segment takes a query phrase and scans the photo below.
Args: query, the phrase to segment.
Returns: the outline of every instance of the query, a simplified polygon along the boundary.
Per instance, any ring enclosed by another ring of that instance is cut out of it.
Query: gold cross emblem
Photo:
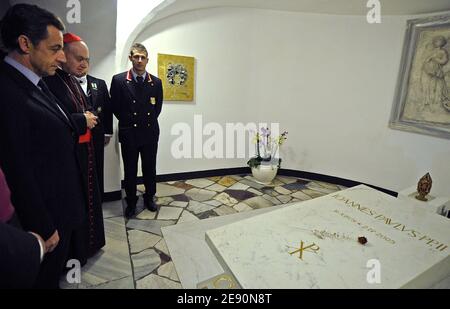
[[[298,248],[294,251],[289,253],[291,254],[289,255],[295,255],[293,254],[299,253],[299,257],[302,261],[303,259],[303,253],[308,250],[311,250],[308,252],[317,253],[320,249],[320,247],[314,243],[311,245],[305,247],[305,243],[302,241],[301,240],[300,248]]]

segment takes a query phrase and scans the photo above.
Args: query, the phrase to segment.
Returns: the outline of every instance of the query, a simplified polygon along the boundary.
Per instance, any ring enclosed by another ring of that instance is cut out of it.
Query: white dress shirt
[[[84,92],[87,97],[88,95],[88,87],[87,76],[82,76],[84,77],[79,78],[75,76],[74,76],[76,79],[80,84],[80,85]]]
[[[133,70],[135,69],[130,70],[132,71],[133,78],[137,83],[137,78],[139,75]],[[145,81],[147,76],[147,72],[145,72],[144,75],[142,75],[144,81]]]

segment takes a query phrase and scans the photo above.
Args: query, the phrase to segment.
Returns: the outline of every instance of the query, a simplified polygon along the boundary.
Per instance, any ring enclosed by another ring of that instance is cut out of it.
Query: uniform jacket
[[[131,71],[114,76],[111,85],[111,97],[113,113],[119,121],[119,142],[124,144],[137,146],[146,144],[153,140],[158,140],[160,131],[158,122],[158,118],[162,110],[163,94],[162,83],[160,79],[148,73],[140,91],[139,85],[134,81]]]

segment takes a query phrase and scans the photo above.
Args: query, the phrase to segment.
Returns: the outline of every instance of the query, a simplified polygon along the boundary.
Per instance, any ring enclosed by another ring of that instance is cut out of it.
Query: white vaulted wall
[[[202,115],[204,123],[217,122],[225,127],[225,123],[275,122],[280,124],[280,128],[289,131],[289,139],[282,152],[284,168],[330,175],[367,183],[398,191],[415,184],[426,172],[430,172],[434,181],[433,193],[450,195],[450,140],[392,130],[387,127],[395,92],[406,26],[406,22],[412,16],[384,16],[381,24],[368,24],[364,16],[352,16],[313,14],[242,8],[217,8],[186,12],[163,19],[149,26],[137,39],[149,47],[151,60],[150,71],[157,73],[157,52],[196,57],[196,95],[194,104],[180,104],[166,103],[160,120],[161,130],[158,171],[162,174],[245,166],[246,159],[174,159],[170,152],[172,144],[177,137],[170,134],[172,126],[180,122],[193,123],[194,115]]]
[[[189,9],[189,3],[208,4],[204,1],[132,1],[122,0],[107,2],[82,0],[82,24],[68,24],[68,29],[88,38],[93,54],[93,74],[109,82],[113,75],[129,68],[124,57],[129,44],[135,41],[143,42],[150,50],[150,72],[157,74],[157,53],[163,53],[196,57],[196,77],[195,100],[193,104],[166,102],[160,119],[161,133],[158,162],[158,174],[165,174],[245,166],[247,159],[174,159],[170,149],[177,136],[170,135],[172,128],[179,122],[189,123],[194,130],[194,115],[202,116],[204,125],[215,121],[225,127],[226,123],[274,122],[280,124],[280,129],[289,131],[289,139],[282,151],[284,168],[335,176],[371,184],[397,191],[413,185],[426,173],[430,172],[434,182],[432,194],[450,196],[450,140],[388,129],[388,123],[395,93],[407,20],[421,16],[383,16],[381,24],[368,24],[364,15],[343,15],[315,14],[235,7],[200,9]],[[106,150],[106,191],[120,190],[121,166],[118,144],[116,139]],[[28,0],[23,2],[35,3],[54,11],[65,19],[68,1],[54,0]],[[177,13],[173,4],[181,6],[183,13]],[[111,24],[117,15],[117,31]]]

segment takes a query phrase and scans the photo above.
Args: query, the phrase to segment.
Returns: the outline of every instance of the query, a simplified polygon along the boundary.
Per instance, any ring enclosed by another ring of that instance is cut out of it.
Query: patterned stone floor
[[[160,229],[164,226],[199,220],[262,208],[273,207],[284,204],[308,200],[342,190],[347,188],[338,185],[289,177],[278,176],[270,187],[261,185],[253,181],[250,175],[233,175],[163,183],[157,183],[157,196],[159,209],[156,214],[144,209],[142,197],[139,198],[137,216],[128,220],[123,217],[124,201],[105,203],[103,207],[107,243],[105,247],[83,267],[81,284],[68,284],[66,280],[61,281],[61,288],[130,289],[152,289],[156,288],[173,289],[182,288]],[[143,192],[144,188],[138,185],[138,191]]]

